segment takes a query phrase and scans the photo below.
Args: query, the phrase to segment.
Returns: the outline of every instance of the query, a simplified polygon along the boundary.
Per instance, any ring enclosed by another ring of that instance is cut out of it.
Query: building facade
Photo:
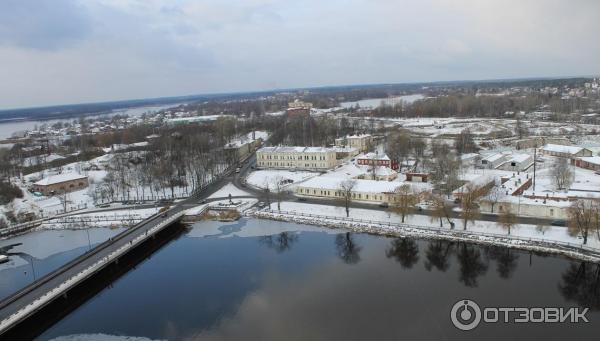
[[[356,159],[356,164],[364,166],[373,166],[373,165],[390,168],[390,169],[397,170],[399,167],[398,162],[395,162],[389,158],[386,154],[369,153],[358,156]]]
[[[304,102],[302,101],[296,100],[293,102],[288,103],[288,107],[286,111],[288,115],[288,117],[295,117],[302,116],[300,117],[308,116],[310,115],[312,107],[311,103]]]
[[[588,149],[582,147],[572,146],[559,145],[555,144],[546,144],[541,148],[540,152],[544,155],[569,158],[580,157],[588,157],[593,155],[592,151]]]
[[[590,156],[588,157],[579,157],[571,160],[571,164],[575,165],[577,167],[596,171],[600,171],[600,156]]]
[[[370,180],[359,180],[354,180],[354,186],[351,191],[352,199],[358,201],[384,203],[392,204],[398,201],[398,189],[402,184],[398,182],[394,182]],[[295,194],[299,196],[327,198],[334,199],[344,199],[344,193],[341,189],[341,183],[348,180],[326,177],[316,177],[296,186],[295,190]]]
[[[368,152],[373,144],[373,139],[372,135],[368,134],[362,134],[358,135],[350,135],[340,138],[336,139],[335,142],[336,146],[345,147],[349,147],[356,148],[359,152],[364,153]]]
[[[263,147],[257,151],[257,167],[261,168],[282,169],[312,170],[317,171],[325,171],[334,168],[338,163],[336,156],[336,151],[334,148],[314,147],[302,147],[281,146],[277,147]]]
[[[41,180],[33,184],[32,191],[41,193],[46,196],[68,192],[83,189],[88,186],[88,177],[86,176],[74,173],[68,174],[61,174],[48,177]]]

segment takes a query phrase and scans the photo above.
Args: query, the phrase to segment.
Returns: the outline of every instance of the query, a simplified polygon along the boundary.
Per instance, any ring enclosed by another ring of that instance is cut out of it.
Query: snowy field
[[[526,238],[538,238],[580,244],[582,243],[582,239],[570,236],[567,232],[567,228],[555,226],[541,226],[525,224],[517,224],[511,230],[511,235]],[[292,202],[282,202],[281,207],[282,211],[291,211],[303,214],[307,214],[324,215],[338,217],[346,217],[345,208],[326,205]],[[370,220],[387,223],[401,223],[401,217],[389,210],[375,210],[355,208],[350,208],[350,218]],[[468,223],[467,228],[469,231],[473,231],[503,235],[507,235],[507,231],[494,222],[477,220],[475,223]],[[413,214],[405,218],[405,223],[415,225],[433,227],[439,228],[439,220],[432,221],[429,216]],[[588,246],[600,248],[600,241],[593,237],[588,240]],[[450,219],[455,223],[456,229],[462,229],[462,221],[458,219]],[[444,228],[449,228],[447,221],[443,221]],[[272,209],[276,209],[276,205],[272,205]]]
[[[260,189],[264,189],[268,187],[272,192],[276,192],[277,182],[279,181],[283,181],[282,189],[289,190],[293,189],[295,184],[319,175],[319,173],[313,172],[278,170],[258,170],[249,174],[246,180],[247,184]]]

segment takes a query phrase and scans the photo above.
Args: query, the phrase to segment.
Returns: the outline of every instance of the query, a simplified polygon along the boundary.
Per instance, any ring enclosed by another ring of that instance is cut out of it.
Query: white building
[[[521,216],[527,216],[539,218],[565,220],[568,218],[568,209],[571,203],[567,201],[558,201],[538,199],[533,199],[522,197],[508,196],[502,198],[496,203],[494,205],[494,213],[500,214],[508,209],[514,214]],[[481,200],[479,203],[480,209],[482,213],[491,213],[492,203],[486,200]]]
[[[509,171],[515,171],[517,172],[524,171],[533,165],[533,156],[529,154],[513,154],[509,155],[509,159],[498,167],[498,169]]]
[[[337,146],[352,147],[358,149],[362,153],[368,152],[373,143],[373,139],[372,135],[368,134],[362,134],[358,135],[348,135],[344,137],[335,139],[335,145]]]
[[[574,146],[569,146],[553,144],[545,144],[539,151],[544,155],[548,155],[553,156],[570,158],[579,157],[584,157],[591,156],[594,154],[590,150],[582,147]]]
[[[336,151],[334,148],[314,147],[302,147],[281,146],[277,147],[263,147],[256,152],[257,164],[258,168],[289,169],[323,171],[334,168],[338,163],[336,156]]]
[[[480,160],[480,166],[484,168],[493,169],[495,169],[508,160],[508,155],[501,153],[494,153],[496,154],[491,154],[484,157]]]
[[[396,195],[399,188],[403,184],[399,182],[380,181],[370,180],[362,180],[353,180],[355,184],[352,190],[352,196],[353,200],[362,201],[367,201],[381,203],[385,202],[390,204],[396,202]],[[295,193],[300,196],[321,197],[335,199],[343,199],[343,192],[340,188],[342,182],[347,181],[347,179],[330,177],[316,177],[296,186]]]

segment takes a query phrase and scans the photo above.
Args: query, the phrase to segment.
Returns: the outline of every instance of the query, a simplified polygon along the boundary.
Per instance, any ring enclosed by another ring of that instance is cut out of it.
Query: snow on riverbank
[[[582,244],[582,239],[568,235],[566,227],[556,226],[521,224],[517,224],[511,230],[511,235],[515,237],[530,238],[538,238],[576,244]],[[345,208],[335,206],[293,202],[281,202],[281,209],[284,211],[292,211],[304,214],[311,214],[344,217],[346,217]],[[350,208],[350,218],[377,221],[387,223],[401,223],[401,217],[390,210],[377,210],[354,208]],[[467,226],[468,231],[506,235],[508,232],[495,222],[478,220],[473,223],[469,222]],[[429,216],[415,214],[406,217],[405,223],[415,225],[438,228],[439,226],[439,220],[432,221]],[[587,245],[600,249],[600,242],[596,239],[590,238]],[[451,219],[455,224],[457,229],[462,229],[462,221],[458,219]],[[443,228],[448,228],[448,222],[443,220]],[[277,208],[273,204],[271,208]]]
[[[447,227],[439,228],[439,221],[432,222],[428,216],[420,215],[413,215],[406,220],[406,224],[400,224],[400,219],[396,214],[385,211],[362,209],[350,209],[350,217],[359,221],[353,221],[345,219],[345,211],[343,207],[289,202],[282,202],[282,214],[275,211],[256,211],[249,213],[255,217],[338,228],[346,228],[361,232],[410,236],[422,238],[439,238],[451,240],[459,240],[490,244],[495,244],[524,249],[562,254],[572,257],[596,262],[600,262],[600,245],[598,240],[589,240],[586,250],[595,251],[593,255],[580,253],[576,249],[581,246],[581,240],[568,235],[564,227],[540,227],[533,225],[521,224],[515,227],[509,235],[494,222],[478,221],[469,224],[467,231],[462,231],[460,221],[454,220],[457,227],[454,231]]]

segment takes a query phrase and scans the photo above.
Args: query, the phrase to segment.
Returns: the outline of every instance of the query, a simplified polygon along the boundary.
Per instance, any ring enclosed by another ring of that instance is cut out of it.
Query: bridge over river
[[[175,234],[171,229],[181,227],[177,222],[184,214],[186,210],[192,207],[231,180],[229,176],[232,172],[229,170],[218,179],[202,187],[191,197],[175,204],[168,211],[166,216],[157,214],[133,226],[122,233],[110,239],[51,273],[41,278],[0,302],[0,339],[17,339],[32,338],[54,323],[121,275],[150,255],[157,249],[171,240]],[[105,277],[108,272],[111,280],[105,281],[97,277],[101,275]],[[100,283],[104,283],[101,287],[95,288]]]

